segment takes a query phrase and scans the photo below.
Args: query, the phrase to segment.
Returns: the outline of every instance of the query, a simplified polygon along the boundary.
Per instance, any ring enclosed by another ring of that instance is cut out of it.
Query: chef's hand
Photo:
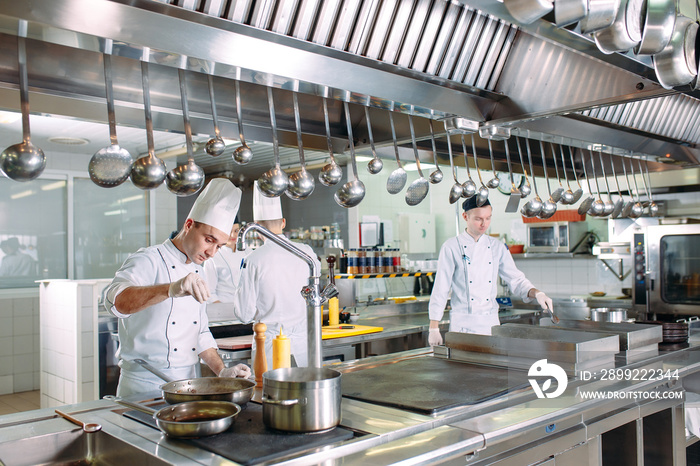
[[[553,311],[553,304],[552,299],[547,296],[544,292],[540,291],[538,291],[535,296],[535,298],[542,309]]]
[[[190,295],[194,297],[198,302],[203,303],[209,299],[210,293],[205,281],[197,273],[189,273],[188,275],[181,279],[171,283],[169,287],[169,297],[182,297]]]
[[[430,346],[442,345],[443,343],[443,339],[440,333],[440,332],[439,328],[430,328],[429,331],[428,341]]]
[[[243,364],[238,364],[232,367],[226,367],[222,369],[218,375],[220,377],[232,377],[249,378],[252,374],[250,369],[247,365]]]

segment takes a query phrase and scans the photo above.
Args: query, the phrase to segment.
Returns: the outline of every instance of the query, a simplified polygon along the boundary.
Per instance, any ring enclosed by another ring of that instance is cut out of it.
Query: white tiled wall
[[[0,395],[18,392],[35,390],[39,388],[39,305],[38,290],[19,290],[17,291],[7,291],[0,295]]]

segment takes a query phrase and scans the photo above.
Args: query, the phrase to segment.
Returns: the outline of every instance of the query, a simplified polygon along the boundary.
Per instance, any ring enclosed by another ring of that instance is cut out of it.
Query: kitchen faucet
[[[307,328],[308,358],[310,367],[322,368],[322,339],[321,330],[322,304],[339,294],[336,286],[329,282],[321,291],[320,280],[320,266],[305,252],[300,249],[287,239],[282,236],[273,233],[264,227],[256,223],[248,223],[240,230],[237,241],[237,250],[245,251],[245,237],[248,232],[255,231],[306,262],[309,266],[310,273],[308,285],[302,287],[301,294],[307,304]]]

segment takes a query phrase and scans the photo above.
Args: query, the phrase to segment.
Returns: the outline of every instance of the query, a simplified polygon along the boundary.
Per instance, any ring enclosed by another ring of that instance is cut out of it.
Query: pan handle
[[[262,402],[267,403],[272,405],[291,406],[298,404],[301,405],[305,405],[307,401],[306,398],[280,400],[276,400],[269,398],[266,394],[262,394]]]
[[[102,398],[124,406],[143,412],[150,415],[154,415],[157,411],[154,409],[143,406],[142,405],[127,401],[115,396],[111,395],[106,395]]]
[[[131,361],[140,365],[152,373],[166,382],[173,382],[174,380],[169,377],[162,372],[152,366],[147,362],[142,359],[138,358]]]

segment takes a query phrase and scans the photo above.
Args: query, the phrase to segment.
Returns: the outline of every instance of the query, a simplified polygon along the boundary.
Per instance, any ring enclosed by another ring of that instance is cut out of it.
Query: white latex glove
[[[182,297],[190,295],[194,297],[198,302],[203,303],[209,299],[210,293],[206,284],[205,280],[195,273],[189,273],[188,275],[181,279],[171,283],[169,287],[169,297]]]
[[[218,375],[220,377],[232,377],[248,378],[252,375],[251,370],[247,365],[243,364],[238,364],[232,367],[226,367],[222,369]]]
[[[443,339],[440,333],[440,332],[439,328],[430,328],[429,331],[428,341],[430,346],[442,345],[443,343]]]
[[[556,325],[559,321],[559,319],[554,313],[553,308],[553,304],[552,299],[547,296],[544,292],[540,291],[536,293],[535,297],[537,301],[541,308],[548,311],[551,315],[552,320]]]

